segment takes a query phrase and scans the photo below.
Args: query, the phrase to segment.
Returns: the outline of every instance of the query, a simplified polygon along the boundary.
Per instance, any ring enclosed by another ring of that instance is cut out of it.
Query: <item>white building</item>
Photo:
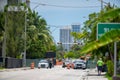
[[[81,32],[81,28],[80,24],[73,24],[70,26],[68,26],[60,29],[60,41],[62,44],[62,48],[63,46],[64,51],[70,51],[70,50],[72,46],[73,44],[74,46],[74,40],[72,36],[71,37],[71,32]],[[81,41],[76,41],[79,42]]]
[[[77,32],[77,33],[81,32],[81,25],[79,24],[72,24],[71,27],[72,32]],[[72,42],[74,42],[73,36],[72,38]],[[79,43],[81,41],[76,41]]]
[[[60,31],[60,41],[62,44],[62,48],[63,46],[64,51],[69,51],[70,49],[71,44],[68,44],[72,42],[71,35],[70,36],[71,30],[71,28],[69,27],[63,27],[65,28],[61,28]]]

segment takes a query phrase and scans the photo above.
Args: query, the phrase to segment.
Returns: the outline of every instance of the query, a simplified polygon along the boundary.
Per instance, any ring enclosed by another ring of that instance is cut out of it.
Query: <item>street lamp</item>
[[[5,29],[3,41],[2,52],[3,63],[3,67],[5,67],[5,63],[6,53],[6,33],[7,21],[7,15],[5,15]]]
[[[23,63],[23,67],[27,66],[26,65],[26,18],[27,16],[25,11],[25,22],[24,35],[24,50]]]

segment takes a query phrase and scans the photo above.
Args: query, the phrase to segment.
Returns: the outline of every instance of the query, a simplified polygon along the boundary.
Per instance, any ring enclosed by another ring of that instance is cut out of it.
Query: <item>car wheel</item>
[[[86,68],[83,68],[84,71]]]

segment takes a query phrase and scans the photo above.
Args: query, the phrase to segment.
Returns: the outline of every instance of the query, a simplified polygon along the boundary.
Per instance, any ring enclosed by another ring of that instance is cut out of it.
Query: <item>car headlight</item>
[[[84,67],[87,65],[83,64],[83,68]]]

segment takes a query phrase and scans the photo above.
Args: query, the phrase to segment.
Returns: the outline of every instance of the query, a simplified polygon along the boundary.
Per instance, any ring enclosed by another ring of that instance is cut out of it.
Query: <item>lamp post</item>
[[[7,21],[7,15],[5,13],[5,28],[4,37],[2,49],[2,53],[3,63],[3,67],[5,67],[5,63],[6,53],[6,33]]]
[[[23,67],[27,66],[26,65],[26,16],[27,16],[25,11],[25,22],[24,35],[24,50],[23,63]]]

